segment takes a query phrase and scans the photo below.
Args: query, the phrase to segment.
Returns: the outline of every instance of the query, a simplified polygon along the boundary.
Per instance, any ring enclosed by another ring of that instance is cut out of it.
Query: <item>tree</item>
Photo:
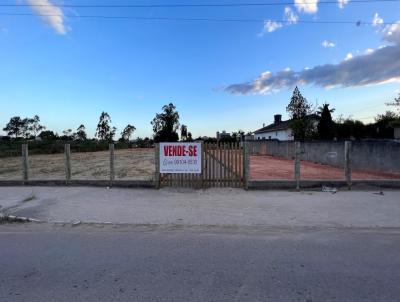
[[[136,127],[132,125],[128,124],[121,133],[121,138],[122,136],[123,141],[129,141],[131,136],[132,136],[134,132],[136,129]]]
[[[15,138],[18,138],[23,132],[24,124],[24,120],[22,120],[19,116],[15,116],[10,119],[5,128],[3,128],[3,131],[7,132],[7,134],[11,136],[15,136]]]
[[[175,142],[179,140],[179,137],[176,131],[179,129],[179,114],[176,110],[176,107],[171,103],[162,107],[163,112],[156,114],[156,116],[151,123],[153,127],[154,137],[154,142]]]
[[[394,128],[399,120],[399,117],[395,112],[391,111],[387,111],[383,114],[378,114],[375,118],[375,124],[369,125],[370,133],[368,134],[372,137],[381,138],[393,138],[394,132]]]
[[[394,99],[394,101],[387,103],[385,104],[389,106],[393,106],[398,110],[399,116],[400,114],[400,91],[398,97]]]
[[[114,139],[115,134],[117,129],[116,127],[112,127],[112,128],[109,135],[108,139],[109,141],[113,141]]]
[[[186,139],[187,142],[192,142],[193,140],[191,131],[190,133],[189,131]]]
[[[350,119],[352,118],[348,118],[346,119],[341,121],[341,119],[336,125],[337,137],[340,139],[359,139],[367,137],[366,132],[366,127],[361,121],[355,120]]]
[[[28,130],[36,137],[38,133],[46,129],[44,126],[40,124],[40,119],[38,115],[35,115],[33,118],[28,120]]]
[[[188,134],[187,126],[183,124],[181,126],[181,140],[183,141],[187,140]]]
[[[111,119],[108,113],[104,112],[102,112],[100,116],[98,126],[97,124],[96,137],[97,137],[101,140],[105,140],[112,141],[116,131],[116,128],[114,127],[111,128],[110,123],[111,123]]]
[[[375,118],[375,120],[377,123],[382,122],[390,122],[397,119],[398,117],[396,113],[392,111],[387,111],[383,114],[378,114]]]
[[[46,130],[48,131],[42,131],[38,136],[43,140],[48,140],[46,141],[55,140],[57,139],[57,135],[53,133],[55,132],[51,131],[50,131]]]
[[[237,142],[243,140],[244,135],[245,137],[245,132],[243,130],[239,129],[237,132],[233,132],[232,135],[233,142]]]
[[[74,136],[76,140],[78,140],[83,141],[87,139],[87,135],[86,132],[85,127],[82,123],[77,129],[77,131]]]
[[[289,104],[286,109],[286,110],[289,114],[291,119],[296,120],[304,119],[308,114],[310,114],[311,107],[306,98],[303,97],[300,92],[297,86],[296,86],[292,96]]]
[[[332,114],[335,110],[336,109],[331,109],[329,108],[329,104],[325,103],[322,107],[319,107],[319,111],[317,112],[320,116],[320,120],[318,124],[318,130],[319,138],[322,139],[329,140],[333,139],[334,135],[334,123],[332,119],[331,112]]]
[[[72,129],[68,129],[63,131],[63,137],[62,135],[61,139],[67,141],[73,139],[73,135],[74,136],[72,132]]]
[[[22,121],[21,134],[25,139],[29,139],[31,135],[30,129],[31,121],[33,119],[25,118]]]
[[[313,136],[314,129],[312,120],[308,117],[311,113],[311,107],[306,98],[302,96],[297,86],[296,87],[292,96],[289,104],[286,109],[290,116],[291,120],[289,124],[292,131],[295,140],[304,140]]]

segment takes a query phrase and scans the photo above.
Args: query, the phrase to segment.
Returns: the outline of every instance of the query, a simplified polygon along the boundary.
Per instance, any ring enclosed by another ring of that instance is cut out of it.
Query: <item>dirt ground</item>
[[[125,149],[123,150],[115,150],[115,179],[122,179],[148,180],[153,178],[155,170],[155,162],[154,149]],[[71,153],[71,165],[72,179],[109,179],[109,151],[103,152]],[[32,180],[38,179],[42,180],[53,179],[65,179],[64,154],[53,154],[49,155],[35,155],[29,156],[29,165],[30,169],[29,176]],[[0,158],[0,180],[17,180],[22,178],[21,157],[11,157],[9,158]]]
[[[281,157],[267,156],[264,155],[260,156],[251,156],[250,163],[250,178],[254,180],[290,180],[294,179],[294,161],[292,160]],[[344,170],[341,168],[305,161],[301,161],[301,179],[312,180],[344,180]],[[400,179],[400,173],[388,173],[376,171],[368,171],[352,170],[352,179],[372,180],[377,179]]]
[[[115,151],[115,179],[138,180],[152,180],[155,172],[155,158],[154,149],[126,149]],[[71,153],[71,161],[72,179],[85,179],[96,180],[109,179],[109,151],[102,152]],[[294,179],[294,164],[293,160],[280,157],[259,155],[250,157],[250,178],[253,180],[290,180]],[[50,155],[33,155],[29,157],[29,164],[30,170],[29,175],[30,179],[34,180],[65,179],[64,154],[54,154]],[[344,180],[344,172],[342,168],[319,164],[311,162],[301,161],[301,178],[312,180]],[[18,180],[22,179],[22,166],[20,157],[10,157],[8,158],[0,158],[0,180]],[[400,179],[400,173],[389,173],[374,171],[361,171],[353,170],[352,179]],[[238,168],[240,172],[242,160],[239,157],[238,164]]]

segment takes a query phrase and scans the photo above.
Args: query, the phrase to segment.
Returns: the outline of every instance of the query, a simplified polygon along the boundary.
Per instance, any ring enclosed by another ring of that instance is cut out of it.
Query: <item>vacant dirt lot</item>
[[[251,156],[250,165],[250,175],[252,180],[290,180],[294,179],[294,161],[287,158],[262,155],[263,156]],[[332,166],[305,161],[301,161],[301,179],[312,180],[344,180],[344,169]],[[388,173],[376,171],[366,171],[352,170],[352,179],[372,180],[377,179],[400,179],[400,173]]]
[[[115,175],[116,179],[125,179],[148,180],[153,178],[155,170],[155,160],[154,149],[125,149],[115,151]],[[71,166],[73,179],[109,179],[109,151],[103,152],[71,153]],[[65,179],[64,154],[53,154],[49,155],[34,155],[29,157],[30,175],[30,179],[38,179],[42,180],[51,179]],[[17,180],[22,178],[21,157],[11,157],[9,158],[0,158],[0,180]]]
[[[154,149],[126,149],[115,151],[115,175],[116,179],[137,180],[151,180],[155,172],[155,156]],[[109,151],[102,152],[71,153],[71,166],[73,179],[89,179],[98,180],[109,179]],[[251,156],[250,165],[250,177],[254,180],[292,180],[294,177],[294,164],[293,160],[280,157],[266,156]],[[29,176],[31,180],[65,179],[64,154],[54,154],[50,155],[34,155],[29,157],[30,174]],[[301,179],[338,180],[344,180],[344,172],[342,168],[319,164],[311,162],[301,161]],[[0,180],[18,180],[22,178],[21,157],[11,157],[9,158],[0,158]],[[389,173],[374,171],[363,171],[353,170],[352,179],[400,179],[400,173]],[[242,160],[240,156],[237,161],[237,171],[241,172]],[[214,169],[217,173],[215,175],[219,176],[220,167],[216,161]],[[231,164],[236,161],[232,158]],[[217,153],[216,158],[220,158]],[[212,164],[211,160],[208,164]],[[226,177],[223,173],[222,177]],[[207,178],[211,178],[208,174]]]

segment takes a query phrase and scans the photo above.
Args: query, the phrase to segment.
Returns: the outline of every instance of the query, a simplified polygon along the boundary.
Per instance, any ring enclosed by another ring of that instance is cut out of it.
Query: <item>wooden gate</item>
[[[202,145],[202,174],[160,174],[160,187],[187,187],[199,189],[199,188],[218,187],[243,187],[244,179],[244,153],[240,143],[207,143]]]

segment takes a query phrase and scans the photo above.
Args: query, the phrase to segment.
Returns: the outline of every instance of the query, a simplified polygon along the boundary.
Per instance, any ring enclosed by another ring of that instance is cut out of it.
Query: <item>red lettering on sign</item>
[[[192,157],[196,157],[198,153],[198,150],[196,145],[191,145],[187,146],[183,145],[176,145],[174,146],[170,145],[164,145],[164,150],[163,148],[164,156],[169,156],[182,157],[187,156]]]

